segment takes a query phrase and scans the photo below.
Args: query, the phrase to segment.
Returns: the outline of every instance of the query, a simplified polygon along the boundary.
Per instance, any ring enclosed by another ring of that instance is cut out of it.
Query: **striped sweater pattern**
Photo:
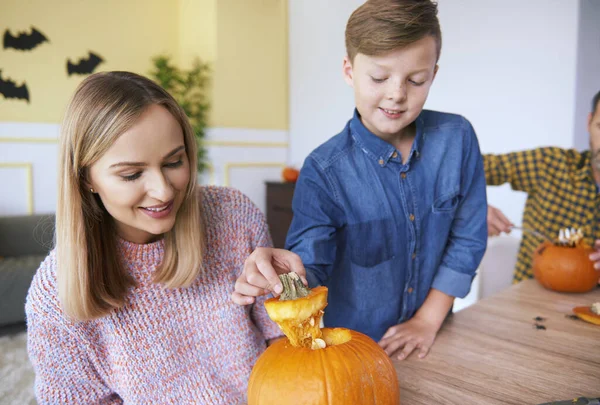
[[[264,215],[239,191],[222,187],[201,187],[207,242],[203,272],[189,288],[167,289],[151,281],[153,273],[165,253],[163,241],[140,245],[119,239],[119,251],[137,285],[129,290],[125,306],[102,318],[90,321],[73,322],[64,315],[59,304],[56,280],[56,260],[54,251],[49,254],[36,273],[28,294],[26,305],[29,356],[36,374],[35,389],[38,404],[212,404],[234,405],[245,402],[248,378],[254,363],[265,348],[267,340],[282,335],[279,329],[268,317],[263,307],[264,298],[258,299],[254,305],[243,307],[234,304],[230,297],[245,260],[256,247],[272,245]]]

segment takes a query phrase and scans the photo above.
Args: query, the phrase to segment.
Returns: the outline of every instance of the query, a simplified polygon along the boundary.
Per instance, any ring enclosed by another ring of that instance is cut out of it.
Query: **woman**
[[[281,334],[277,326],[268,319],[260,299],[249,309],[234,304],[229,298],[246,258],[258,247],[271,245],[263,214],[242,194],[234,189],[196,186],[196,139],[183,111],[168,93],[148,79],[125,71],[92,74],[77,88],[63,121],[59,149],[59,183],[56,219],[56,246],[39,268],[31,286],[26,303],[29,355],[36,373],[35,391],[39,403],[161,404],[234,404],[245,400],[246,385],[252,366],[269,341]]]

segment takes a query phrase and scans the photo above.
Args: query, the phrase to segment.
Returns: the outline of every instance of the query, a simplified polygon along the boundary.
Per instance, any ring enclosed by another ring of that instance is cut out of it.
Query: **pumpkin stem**
[[[303,297],[309,295],[310,291],[302,282],[299,276],[294,272],[278,275],[282,283],[283,290],[279,298],[281,301],[286,300],[292,300]]]

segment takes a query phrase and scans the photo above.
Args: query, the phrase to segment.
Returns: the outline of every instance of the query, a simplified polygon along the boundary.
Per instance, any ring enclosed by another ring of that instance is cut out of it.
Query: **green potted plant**
[[[205,133],[208,123],[208,113],[210,105],[208,101],[208,91],[210,68],[208,64],[203,62],[199,59],[195,59],[190,70],[185,70],[178,67],[173,64],[169,56],[164,55],[160,55],[152,58],[153,68],[149,74],[150,78],[159,84],[174,97],[184,110],[190,121],[196,136],[198,147],[198,171],[201,172],[205,170],[207,166],[206,150],[204,144]]]

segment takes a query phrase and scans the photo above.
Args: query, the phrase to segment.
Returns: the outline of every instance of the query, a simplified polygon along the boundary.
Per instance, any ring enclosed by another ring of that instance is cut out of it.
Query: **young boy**
[[[482,159],[474,130],[466,119],[458,115],[422,110],[437,71],[441,45],[441,38],[436,5],[428,0],[368,0],[351,15],[346,28],[346,55],[343,65],[344,80],[354,89],[356,109],[343,131],[314,150],[305,161],[296,186],[293,202],[293,219],[285,246],[299,255],[306,269],[306,277],[310,286],[325,285],[329,288],[329,302],[323,321],[327,327],[341,326],[361,331],[376,340],[391,355],[401,348],[398,358],[404,358],[417,348],[420,358],[427,354],[444,319],[451,309],[454,298],[466,296],[486,246],[486,191]],[[276,252],[263,250],[247,261],[245,272],[238,281],[234,300],[241,303],[244,296],[261,294],[261,287],[276,285],[275,271],[268,265]],[[288,271],[279,258],[277,271]]]

